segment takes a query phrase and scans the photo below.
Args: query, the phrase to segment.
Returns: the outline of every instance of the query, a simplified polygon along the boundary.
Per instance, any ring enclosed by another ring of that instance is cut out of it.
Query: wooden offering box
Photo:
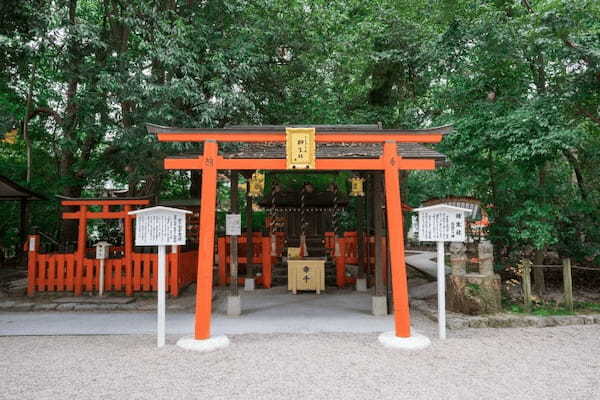
[[[316,291],[319,295],[321,290],[325,290],[325,258],[313,258],[307,257],[302,259],[288,259],[288,290],[291,290],[295,294],[299,291]]]

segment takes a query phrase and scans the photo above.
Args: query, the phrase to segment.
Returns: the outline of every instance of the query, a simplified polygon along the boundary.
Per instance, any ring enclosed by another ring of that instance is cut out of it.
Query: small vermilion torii
[[[187,170],[202,170],[202,177],[199,250],[197,282],[195,323],[195,340],[210,339],[211,329],[212,285],[213,277],[216,191],[218,170],[285,170],[289,168],[286,159],[274,159],[247,158],[241,159],[225,158],[219,154],[218,143],[223,142],[286,142],[286,128],[277,126],[237,127],[218,129],[164,127],[148,124],[148,132],[157,135],[159,142],[204,142],[203,156],[168,158],[163,161],[166,169]],[[389,243],[396,336],[406,338],[411,336],[407,281],[404,250],[402,206],[400,192],[399,170],[433,170],[436,166],[435,159],[405,159],[398,154],[398,143],[439,143],[452,128],[444,127],[418,130],[374,129],[367,128],[351,131],[316,125],[314,138],[316,143],[383,143],[383,149],[379,157],[355,159],[316,158],[313,170],[347,170],[384,171],[388,238]]]

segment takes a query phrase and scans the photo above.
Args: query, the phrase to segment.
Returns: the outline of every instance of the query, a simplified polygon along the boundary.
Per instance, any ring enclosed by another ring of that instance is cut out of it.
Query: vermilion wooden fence
[[[259,232],[253,236],[253,252],[252,263],[261,266],[261,275],[256,277],[256,282],[266,288],[270,288],[272,283],[272,267],[271,244],[271,236],[262,237]],[[231,260],[230,253],[230,237],[218,237],[217,244],[219,259],[219,286],[226,286],[230,281],[230,264]],[[238,264],[247,264],[246,250],[247,238],[244,236],[237,236],[238,246]],[[243,278],[238,278],[240,283],[243,283]]]
[[[100,260],[84,258],[81,263],[77,253],[65,254],[39,254],[39,236],[33,234],[33,239],[27,243],[34,243],[34,247],[28,250],[28,295],[32,295],[38,292],[72,292],[76,295],[86,292],[93,292],[98,290],[99,284],[99,276]],[[158,267],[157,254],[150,253],[142,254],[133,252],[129,264],[125,258],[106,259],[104,263],[104,291],[110,291],[131,293],[157,290],[157,281]],[[186,285],[195,281],[197,268],[197,251],[180,252],[179,246],[173,246],[171,252],[167,254],[167,290],[173,296],[178,296],[181,289]]]
[[[358,252],[358,239],[357,232],[345,232],[342,237],[336,238],[334,232],[325,232],[324,237],[324,247],[328,250],[328,254],[336,266],[336,284],[340,287],[350,284],[354,284],[356,278],[346,276],[346,265],[359,263]],[[271,237],[262,237],[260,233],[254,233],[253,263],[262,265],[262,276],[257,278],[257,282],[266,287],[271,287],[271,274],[272,264],[277,263],[277,258],[283,255],[285,232],[275,232],[275,252],[276,256],[266,257],[265,254],[271,254]],[[218,242],[219,266],[219,285],[224,286],[229,283],[229,268],[230,262],[229,237],[219,237]],[[375,237],[370,235],[367,239],[365,258],[365,266],[368,272],[375,272]],[[238,262],[242,264],[246,263],[245,251],[246,237],[241,235],[238,239]],[[382,247],[383,265],[386,265],[387,257],[386,238],[382,237]],[[335,256],[335,243],[336,239],[340,250],[340,256]],[[383,275],[386,282],[387,268],[383,268]],[[242,283],[243,278],[239,278]]]

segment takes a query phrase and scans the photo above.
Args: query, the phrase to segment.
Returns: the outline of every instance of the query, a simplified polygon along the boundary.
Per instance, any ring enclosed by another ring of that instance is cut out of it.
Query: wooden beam
[[[98,205],[96,206],[111,205],[147,205],[151,203],[149,199],[126,200],[122,199],[106,200],[91,199],[89,200],[61,200],[61,205],[66,206],[91,206]]]
[[[181,170],[201,170],[203,163],[203,157],[198,157],[196,158],[168,158],[164,159],[164,169]]]
[[[199,247],[196,298],[195,321],[195,339],[199,340],[210,338],[212,309],[212,285],[214,253],[215,213],[217,174],[216,163],[214,162],[217,156],[218,146],[216,142],[212,141],[207,141],[204,145],[204,166],[203,170],[201,196],[202,202],[199,225],[201,229],[199,233]]]
[[[317,132],[315,139],[317,143],[382,143],[388,141],[418,143],[440,143],[444,135],[440,133],[430,133],[426,134],[416,133],[370,133],[348,132],[322,133]],[[162,142],[202,142],[210,140],[221,142],[286,142],[286,133],[270,132],[196,132],[192,133],[186,132],[157,133],[158,140]]]
[[[316,169],[307,169],[306,172],[317,170],[383,170],[382,158],[377,159],[316,159]],[[246,170],[250,167],[255,169],[276,170],[287,170],[286,159],[229,159],[218,156],[216,158],[217,168],[221,170],[225,169],[234,170]],[[164,169],[201,170],[204,163],[202,157],[196,158],[168,158],[164,160]],[[396,167],[403,170],[435,170],[435,160],[431,159],[400,159]]]
[[[88,220],[93,219],[123,219],[127,217],[127,211],[119,211],[117,212],[86,212],[85,215]],[[61,215],[63,219],[77,219],[81,218],[81,211],[76,212],[65,212]],[[132,217],[136,217],[132,215]]]

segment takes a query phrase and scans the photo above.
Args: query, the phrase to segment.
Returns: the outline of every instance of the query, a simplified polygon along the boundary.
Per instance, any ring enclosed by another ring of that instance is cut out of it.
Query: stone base
[[[238,296],[228,296],[227,299],[227,315],[230,316],[240,316],[241,314],[241,298],[238,294]]]
[[[474,315],[496,313],[502,311],[501,302],[501,281],[499,275],[466,274],[449,276],[447,283],[447,310],[468,315]]]
[[[386,316],[387,314],[387,300],[386,296],[372,296],[372,314],[375,316]]]
[[[230,343],[229,339],[225,336],[217,336],[202,340],[197,340],[191,337],[182,338],[177,341],[177,346],[187,350],[202,352],[208,352],[228,347]]]
[[[430,346],[431,342],[426,336],[413,332],[412,336],[407,338],[397,337],[393,331],[382,333],[378,338],[379,342],[385,347],[388,348],[406,350],[421,350],[426,348]]]
[[[366,292],[367,290],[367,279],[365,278],[357,278],[356,283],[356,290],[360,292]]]
[[[244,290],[247,291],[251,291],[255,290],[255,279],[253,278],[245,278],[244,283]]]

